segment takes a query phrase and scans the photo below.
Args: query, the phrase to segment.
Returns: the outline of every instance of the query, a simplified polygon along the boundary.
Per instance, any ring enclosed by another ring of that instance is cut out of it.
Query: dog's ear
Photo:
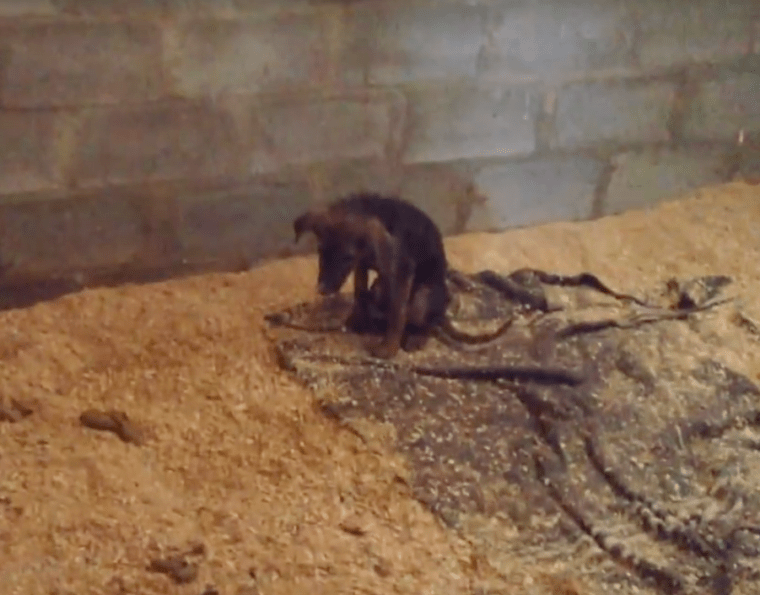
[[[327,213],[323,211],[308,211],[295,219],[293,225],[296,244],[304,233],[311,232],[315,234],[317,238],[321,238],[327,228],[328,222]]]

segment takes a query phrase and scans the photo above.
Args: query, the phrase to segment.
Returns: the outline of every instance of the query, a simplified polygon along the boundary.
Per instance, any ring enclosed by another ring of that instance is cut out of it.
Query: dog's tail
[[[451,320],[448,316],[444,316],[441,321],[438,327],[447,338],[470,345],[481,345],[495,341],[501,337],[512,325],[514,321],[513,316],[493,332],[480,334],[470,334],[455,328]]]

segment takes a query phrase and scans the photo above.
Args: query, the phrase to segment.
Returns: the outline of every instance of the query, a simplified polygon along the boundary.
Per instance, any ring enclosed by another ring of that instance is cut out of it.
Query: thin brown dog
[[[382,309],[386,325],[383,340],[371,348],[373,356],[385,358],[393,357],[402,346],[411,346],[410,335],[416,335],[415,347],[421,347],[435,328],[444,327],[463,341],[480,342],[491,340],[506,330],[511,321],[495,332],[484,337],[474,337],[453,329],[445,314],[451,300],[446,283],[447,262],[440,230],[424,212],[407,202],[395,197],[385,197],[375,194],[355,194],[338,200],[321,210],[305,212],[293,222],[296,242],[306,231],[316,234],[319,247],[318,291],[323,295],[338,293],[350,274],[354,272],[354,305],[348,324],[355,331],[365,330],[371,323],[370,309],[373,305]],[[378,277],[371,291],[368,287],[368,274],[373,269]]]

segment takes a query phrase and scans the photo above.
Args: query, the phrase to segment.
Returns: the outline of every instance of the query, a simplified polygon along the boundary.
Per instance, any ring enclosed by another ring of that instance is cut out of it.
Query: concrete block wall
[[[580,220],[647,206],[697,186],[741,176],[760,177],[760,1],[741,0],[253,0],[0,0],[0,285],[8,287],[56,278],[74,286],[127,276],[173,274],[183,269],[248,267],[259,259],[292,252],[292,218],[305,208],[349,191],[368,190],[398,193],[425,208],[448,234],[501,229],[558,220]]]

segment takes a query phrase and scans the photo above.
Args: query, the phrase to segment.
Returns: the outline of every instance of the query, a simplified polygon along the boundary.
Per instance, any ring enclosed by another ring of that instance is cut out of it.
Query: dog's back
[[[445,284],[447,264],[441,232],[428,215],[415,206],[397,197],[388,197],[377,194],[364,193],[351,195],[335,202],[330,208],[337,208],[363,215],[378,218],[393,237],[399,242],[404,253],[413,260],[416,266],[415,275],[415,284]]]

